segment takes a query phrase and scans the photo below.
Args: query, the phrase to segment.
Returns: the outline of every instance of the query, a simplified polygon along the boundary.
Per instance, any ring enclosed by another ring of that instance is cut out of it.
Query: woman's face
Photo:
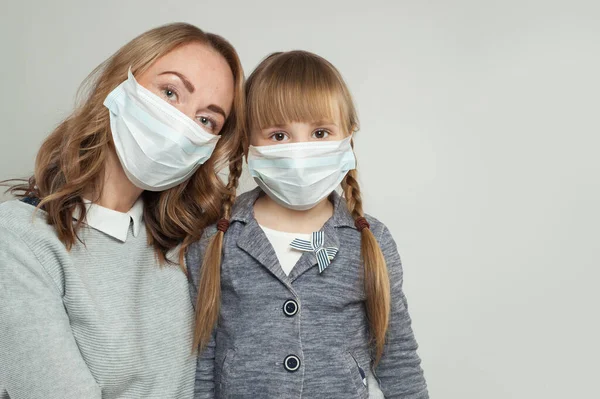
[[[136,77],[137,82],[175,107],[195,121],[207,131],[216,135],[220,132],[232,108],[234,93],[234,83],[233,74],[226,60],[217,52],[205,44],[195,43],[191,43],[181,46],[160,58],[145,71]]]

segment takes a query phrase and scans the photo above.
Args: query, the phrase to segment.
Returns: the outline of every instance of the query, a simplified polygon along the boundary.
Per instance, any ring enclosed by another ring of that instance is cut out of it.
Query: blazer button
[[[286,316],[291,317],[295,316],[297,314],[298,310],[298,305],[296,301],[291,299],[285,302],[283,306],[283,311]]]
[[[300,367],[301,363],[299,358],[297,356],[293,355],[289,355],[285,358],[284,363],[284,368],[289,372],[293,372],[297,371]]]

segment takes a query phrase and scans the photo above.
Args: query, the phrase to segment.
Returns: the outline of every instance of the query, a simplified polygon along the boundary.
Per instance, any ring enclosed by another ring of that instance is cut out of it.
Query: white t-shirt
[[[285,274],[289,275],[291,271],[303,253],[302,251],[294,249],[290,245],[293,240],[297,238],[306,240],[310,240],[311,234],[299,233],[291,233],[274,230],[261,225],[261,227],[274,249],[280,264]]]

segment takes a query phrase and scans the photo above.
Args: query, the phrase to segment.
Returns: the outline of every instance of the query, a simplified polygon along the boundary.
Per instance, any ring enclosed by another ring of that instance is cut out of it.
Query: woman
[[[191,349],[193,313],[187,290],[187,279],[182,260],[187,246],[197,238],[205,226],[218,220],[223,200],[231,195],[233,182],[224,187],[216,172],[242,144],[241,125],[243,118],[243,70],[233,47],[222,38],[186,24],[171,24],[148,31],[125,45],[90,75],[90,90],[86,101],[55,129],[42,146],[37,156],[35,172],[28,183],[10,189],[22,199],[0,204],[0,398],[186,398],[192,396],[196,359]]]

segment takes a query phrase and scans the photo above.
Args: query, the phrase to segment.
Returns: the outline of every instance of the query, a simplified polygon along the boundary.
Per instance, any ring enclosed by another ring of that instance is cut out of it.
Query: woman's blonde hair
[[[43,143],[37,155],[34,174],[27,183],[11,186],[10,191],[18,197],[36,197],[41,200],[39,207],[47,211],[47,222],[52,225],[69,251],[78,239],[78,232],[85,218],[86,212],[82,196],[91,192],[98,196],[102,191],[105,164],[110,150],[114,151],[110,126],[109,112],[103,103],[108,94],[126,79],[130,66],[134,75],[141,74],[160,58],[180,46],[194,42],[205,44],[223,56],[231,68],[234,81],[234,97],[232,110],[221,132],[221,138],[211,158],[196,171],[186,182],[162,192],[145,191],[142,195],[144,202],[144,217],[149,236],[149,242],[154,248],[161,262],[167,262],[166,253],[181,244],[180,262],[188,245],[198,239],[203,229],[218,219],[222,212],[223,199],[230,198],[230,184],[226,187],[217,175],[217,170],[228,162],[232,154],[238,154],[246,138],[241,128],[245,123],[244,81],[243,70],[238,56],[232,45],[220,36],[204,32],[193,25],[182,23],[174,23],[150,30],[133,39],[95,69],[86,79],[80,88],[78,106],[51,134]],[[73,224],[73,215],[76,209],[82,216]]]
[[[341,75],[333,65],[321,57],[304,50],[270,54],[248,78],[245,88],[246,95],[247,135],[253,130],[293,122],[340,120],[342,124],[341,128],[348,134],[358,130],[358,118],[351,95]],[[364,286],[366,297],[366,307],[372,341],[374,345],[376,363],[383,353],[390,312],[390,286],[386,263],[382,252],[370,228],[361,228],[361,254],[364,266]],[[221,228],[208,245],[201,273],[196,310],[195,344],[202,348],[207,345],[219,314],[220,296],[220,270],[223,233]],[[354,219],[361,221],[364,217],[361,195],[356,170],[352,170],[345,176],[342,185],[347,206]],[[232,169],[232,173],[241,173],[241,159],[238,166]],[[243,153],[247,153],[246,145]],[[224,217],[230,217],[227,212]]]

